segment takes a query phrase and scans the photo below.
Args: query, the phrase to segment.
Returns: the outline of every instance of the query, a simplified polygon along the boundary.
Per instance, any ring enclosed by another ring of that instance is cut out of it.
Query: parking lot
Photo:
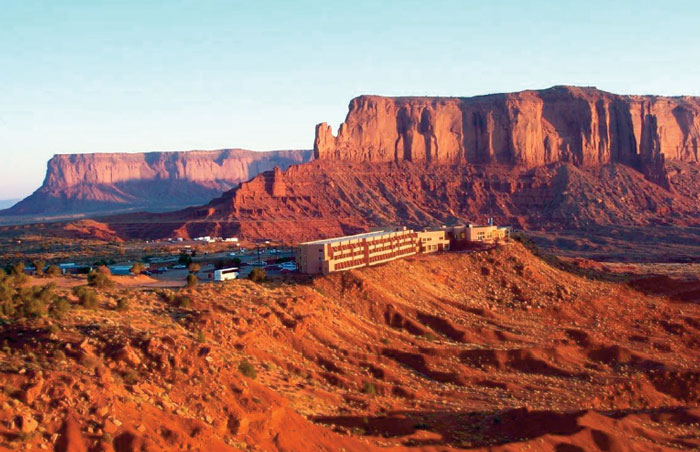
[[[239,272],[239,278],[247,278],[252,269],[258,267],[263,268],[268,276],[272,277],[293,272],[290,268],[284,269],[279,265],[272,263],[278,259],[293,259],[293,252],[288,249],[279,250],[275,249],[261,250],[259,256],[257,251],[253,249],[242,252],[226,252],[198,255],[191,260],[195,263],[200,264],[201,268],[196,274],[201,282],[214,281],[214,273],[217,267],[217,263],[225,263],[234,259],[240,259]],[[146,273],[153,278],[162,281],[173,282],[184,282],[189,272],[185,265],[174,262],[166,265],[153,264]]]

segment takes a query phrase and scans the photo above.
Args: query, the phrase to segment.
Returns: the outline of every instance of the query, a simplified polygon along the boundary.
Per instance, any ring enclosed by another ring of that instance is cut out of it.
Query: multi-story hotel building
[[[444,230],[438,230],[417,232],[404,228],[393,228],[360,234],[314,241],[300,244],[297,254],[297,261],[300,272],[312,274],[327,273],[374,265],[409,256],[421,252],[432,252],[449,248],[449,243]]]

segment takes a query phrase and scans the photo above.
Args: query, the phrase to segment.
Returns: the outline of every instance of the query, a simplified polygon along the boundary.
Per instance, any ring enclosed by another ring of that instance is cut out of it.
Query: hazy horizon
[[[327,121],[335,130],[346,114],[349,100],[361,94],[463,97],[563,85],[592,86],[618,94],[699,95],[700,62],[694,56],[700,40],[694,21],[700,6],[691,2],[616,4],[598,1],[581,4],[543,1],[486,5],[476,2],[357,2],[349,4],[317,1],[234,3],[221,0],[97,3],[77,0],[48,2],[31,0],[6,4],[0,22],[2,106],[0,113],[0,199],[23,198],[41,185],[48,159],[55,154],[205,150],[240,148],[261,151],[280,149],[311,149],[315,124]]]

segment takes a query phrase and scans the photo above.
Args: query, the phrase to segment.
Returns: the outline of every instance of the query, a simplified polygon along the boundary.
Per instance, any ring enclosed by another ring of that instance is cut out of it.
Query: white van
[[[238,277],[238,268],[225,268],[223,269],[215,270],[214,275],[214,281],[223,281],[235,279]]]

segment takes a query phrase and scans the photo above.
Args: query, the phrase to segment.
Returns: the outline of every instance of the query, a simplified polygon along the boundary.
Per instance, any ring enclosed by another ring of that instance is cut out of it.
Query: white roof
[[[307,242],[302,243],[299,245],[322,244],[328,244],[361,239],[367,239],[379,237],[388,235],[393,234],[399,232],[414,232],[408,229],[404,230],[403,229],[398,231],[394,230],[386,230],[363,233],[348,236],[338,237],[326,239]]]

